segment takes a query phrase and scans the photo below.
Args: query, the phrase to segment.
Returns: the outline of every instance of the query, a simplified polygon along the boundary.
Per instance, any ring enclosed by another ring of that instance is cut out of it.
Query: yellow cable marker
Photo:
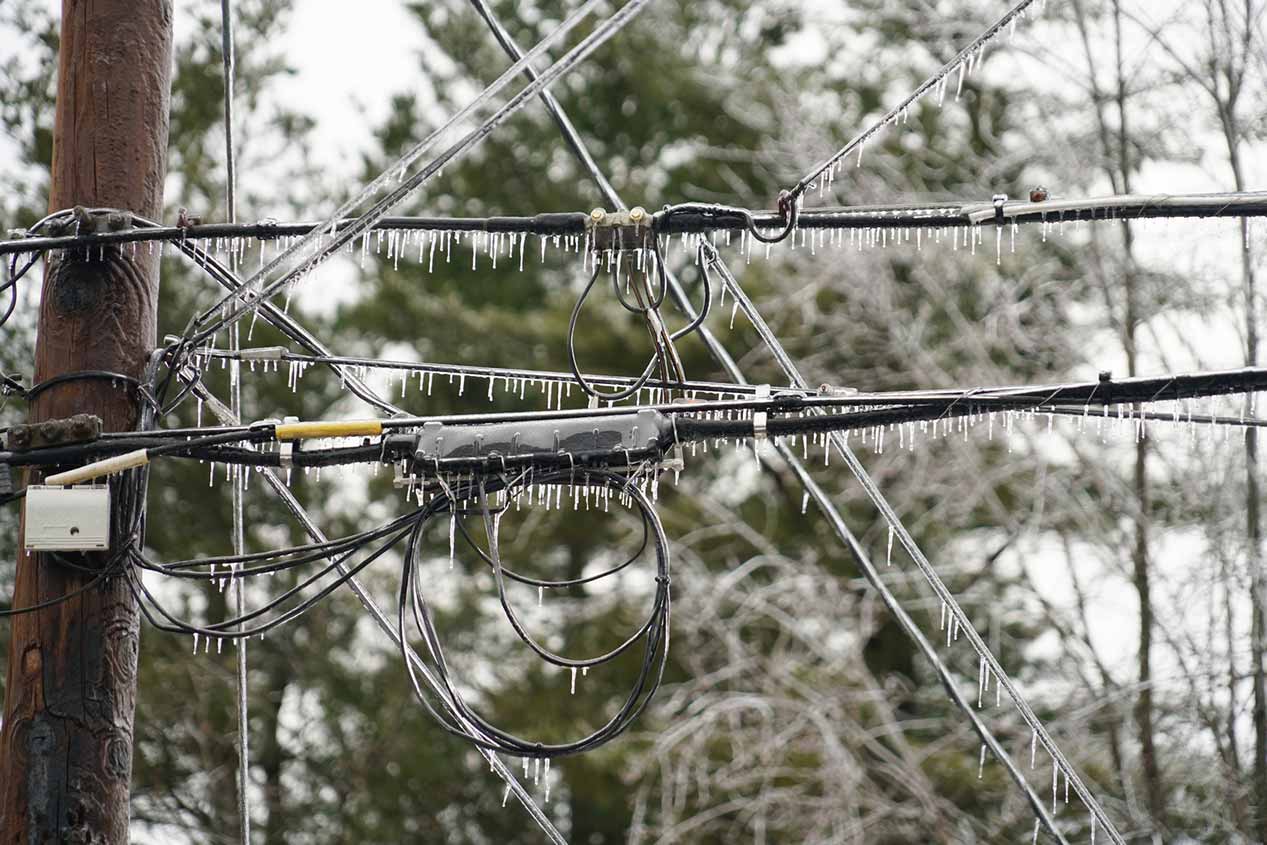
[[[275,425],[275,435],[278,441],[333,437],[376,436],[382,434],[383,428],[381,420],[352,420],[350,421],[321,421],[286,423]]]

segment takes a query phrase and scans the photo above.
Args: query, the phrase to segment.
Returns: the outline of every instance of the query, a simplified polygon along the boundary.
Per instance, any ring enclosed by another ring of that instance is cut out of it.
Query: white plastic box
[[[108,485],[84,485],[69,487],[34,485],[27,488],[25,499],[25,548],[30,551],[87,551],[108,549],[110,536],[110,495]]]

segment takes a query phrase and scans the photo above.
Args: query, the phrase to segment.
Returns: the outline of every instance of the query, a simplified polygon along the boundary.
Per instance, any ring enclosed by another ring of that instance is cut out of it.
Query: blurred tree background
[[[1157,430],[1147,439],[1045,421],[1015,431],[863,449],[868,466],[982,632],[1131,841],[1261,841],[1267,798],[1253,783],[1265,751],[1253,710],[1256,547],[1244,516],[1256,489],[1242,440]],[[548,813],[572,842],[1015,842],[1032,835],[1030,809],[996,763],[978,770],[978,739],[784,467],[731,448],[692,457],[678,484],[661,485],[660,510],[674,544],[674,628],[666,686],[630,736],[552,768]],[[1257,312],[1253,283],[1262,230],[1197,222],[1180,231],[1122,223],[1049,232],[987,233],[979,246],[907,233],[875,246],[853,236],[748,256],[719,239],[719,246],[811,382],[881,390],[1010,384],[1248,363]],[[1245,161],[1263,142],[1261,4],[1195,3],[1160,19],[1145,0],[1061,3],[999,45],[941,108],[929,100],[809,204],[981,200],[1046,182],[1059,195],[1153,190],[1176,173],[1214,189],[1253,186]],[[657,2],[553,90],[613,185],[632,205],[704,200],[760,207],[954,53],[1004,7],[994,0],[865,0],[827,11],[812,3]],[[249,643],[254,834],[258,842],[540,842],[542,837],[475,753],[434,726],[413,700],[399,656],[345,590],[274,635]],[[524,261],[462,242],[431,268],[416,242],[394,257],[374,238],[368,249],[303,283],[289,309],[340,353],[566,371],[566,319],[583,280],[575,255],[529,240]],[[137,841],[235,842],[233,651],[149,631],[143,635],[133,811]],[[577,680],[529,659],[504,620],[489,576],[468,548],[450,572],[446,526],[436,526],[425,572],[456,673],[489,718],[517,733],[559,742],[598,724],[623,698],[632,667],[620,661]],[[240,218],[314,219],[355,188],[326,180],[315,155],[322,127],[269,94],[296,66],[278,44],[297,13],[290,2],[239,0]],[[538,104],[522,111],[399,212],[462,216],[585,210],[603,202]],[[421,84],[384,93],[393,105],[357,166],[368,181],[510,64],[466,3],[410,3]],[[57,21],[35,0],[0,7],[0,24],[18,47],[0,59],[0,112],[16,163],[1,171],[3,228],[25,228],[45,213],[57,43]],[[174,82],[168,219],[182,206],[210,221],[224,218],[219,8],[183,3]],[[507,517],[505,556],[531,575],[573,579],[633,546],[639,532],[627,513],[577,515],[567,508]],[[567,654],[595,654],[638,623],[652,590],[636,573],[609,588],[511,592],[535,636]],[[147,544],[163,560],[226,552],[230,525],[228,485],[205,465],[155,466]],[[331,537],[388,520],[403,502],[387,473],[295,475],[293,489]],[[291,391],[283,374],[246,373],[243,403],[250,418],[362,415],[365,407],[315,368]],[[576,335],[584,370],[632,374],[649,353],[645,332],[608,297],[595,296]],[[411,382],[385,394],[419,414],[526,407],[505,385]],[[809,461],[876,562],[887,559],[888,531],[844,472],[813,449]],[[161,334],[175,332],[216,293],[195,268],[171,256],[163,261]],[[248,489],[249,547],[260,551],[306,540],[258,478]],[[754,382],[783,380],[746,321],[720,306],[709,322]],[[941,607],[896,550],[882,576],[935,641]],[[572,4],[491,2],[523,48],[550,32]],[[29,284],[0,344],[0,370],[28,374],[37,291]],[[228,597],[218,589],[162,588],[165,599],[192,618],[222,618]],[[1020,762],[1031,736],[1005,706],[981,715]],[[366,574],[383,607],[394,608],[398,558],[388,556]],[[700,342],[688,337],[679,347],[692,378],[725,379]],[[941,651],[969,691],[979,668],[964,646]],[[673,245],[670,258],[697,302],[701,282],[689,252]],[[1070,838],[1090,836],[1085,811],[1061,804],[1057,815]],[[13,508],[0,513],[0,550],[10,560],[17,527]],[[295,583],[282,574],[252,590],[255,601]],[[0,408],[0,426],[22,418],[16,398]],[[251,345],[284,342],[260,321]],[[211,422],[208,410],[189,405],[180,423]],[[1032,780],[1041,796],[1050,785],[1041,760]],[[527,404],[545,407],[541,387],[529,387]]]

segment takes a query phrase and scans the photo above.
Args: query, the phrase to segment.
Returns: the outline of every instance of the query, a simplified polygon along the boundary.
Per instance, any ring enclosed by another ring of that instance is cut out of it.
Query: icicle
[[[801,509],[801,514],[804,515],[806,514],[810,498],[809,492],[808,491],[803,494]]]
[[[571,667],[570,690],[570,694],[575,695],[576,685],[577,671],[576,667]]]
[[[987,747],[983,742],[980,749],[980,754],[978,776],[978,780],[982,780]]]
[[[449,568],[451,572],[454,568],[455,556],[456,514],[451,512],[449,530]]]
[[[894,536],[894,529],[890,524],[888,531],[886,559],[886,566],[892,566],[892,555]]]

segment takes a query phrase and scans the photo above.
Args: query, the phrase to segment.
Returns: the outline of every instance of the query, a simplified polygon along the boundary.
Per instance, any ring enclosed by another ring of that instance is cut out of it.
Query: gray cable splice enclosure
[[[418,436],[414,459],[424,464],[455,458],[513,457],[527,455],[592,453],[605,451],[615,453],[653,448],[670,439],[673,423],[659,411],[643,409],[634,414],[583,418],[483,424],[449,425],[438,422],[424,423]]]

